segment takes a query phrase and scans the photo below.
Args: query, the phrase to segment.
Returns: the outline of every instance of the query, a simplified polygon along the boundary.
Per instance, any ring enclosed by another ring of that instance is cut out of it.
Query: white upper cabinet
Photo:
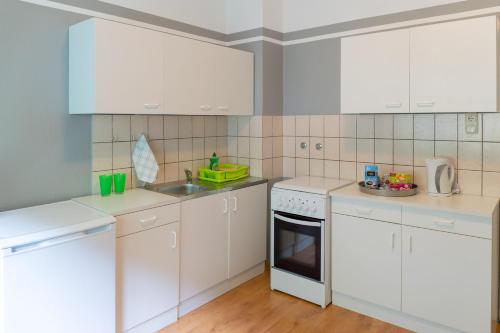
[[[69,66],[69,111],[73,114],[105,113],[110,114],[138,114],[142,113],[155,114],[163,113],[163,33],[105,20],[94,18],[70,27]]]
[[[495,16],[472,19],[412,28],[410,32],[410,40],[411,60],[410,64],[411,82],[411,112],[497,112],[497,30],[496,26],[497,20]]]
[[[423,112],[427,113],[466,112],[497,112],[497,16],[483,17],[358,36],[342,38],[341,45],[341,113],[390,113]]]
[[[409,30],[398,30],[371,34],[341,39],[341,113],[398,113],[409,112],[409,98],[408,94],[409,86],[409,51],[408,47],[409,35]]]

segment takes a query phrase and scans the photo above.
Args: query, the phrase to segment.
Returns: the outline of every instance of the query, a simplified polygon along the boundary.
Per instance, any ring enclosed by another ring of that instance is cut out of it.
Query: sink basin
[[[158,188],[158,192],[179,197],[191,195],[196,193],[203,192],[209,190],[209,188],[204,186],[193,184],[180,184],[178,185],[174,185],[162,187]]]

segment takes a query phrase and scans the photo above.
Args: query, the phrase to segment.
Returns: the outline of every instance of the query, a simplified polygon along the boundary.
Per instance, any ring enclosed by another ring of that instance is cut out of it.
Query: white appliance
[[[271,194],[271,289],[276,289],[325,307],[331,302],[331,277],[330,266],[331,246],[330,242],[331,214],[329,192],[351,184],[354,182],[345,180],[317,177],[299,177],[276,183],[273,187]]]
[[[446,158],[438,158],[428,159],[426,160],[427,174],[427,187],[429,195],[438,196],[450,196],[453,192],[454,187],[456,182],[455,169],[451,162]]]
[[[0,247],[2,251],[0,270],[1,332],[15,333],[38,332],[63,333],[115,332],[115,230],[113,217],[71,201],[57,203],[0,213]]]

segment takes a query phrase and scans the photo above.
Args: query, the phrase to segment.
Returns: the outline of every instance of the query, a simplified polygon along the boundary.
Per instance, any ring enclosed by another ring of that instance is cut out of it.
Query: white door
[[[402,113],[409,112],[409,33],[407,29],[342,38],[341,43],[341,113]]]
[[[497,64],[496,17],[492,16],[417,27],[410,29],[411,75],[411,112],[495,112],[497,108],[496,97]]]
[[[484,239],[441,232],[412,227],[403,226],[403,258],[402,291],[402,310],[406,313],[454,328],[466,332],[490,332],[491,310],[491,241]]]
[[[229,206],[228,193],[221,193],[190,200],[183,201],[181,205],[181,266],[180,299],[183,301],[227,279],[228,237],[228,216]]]
[[[217,50],[220,46],[187,38],[180,37],[172,35],[164,35],[165,61],[165,69],[164,73],[165,81],[164,91],[166,108],[166,113],[175,114],[215,114],[216,92],[216,70],[215,65],[217,54]]]
[[[267,184],[261,184],[261,185],[249,187],[230,192],[229,244],[229,279],[248,269],[266,260],[267,220]]]
[[[4,332],[13,333],[39,332],[62,333],[115,332],[115,234],[113,225],[88,231],[14,248],[12,253],[4,249],[3,268],[2,274],[3,280],[3,310]]]
[[[105,20],[96,20],[96,54],[95,75],[96,109],[98,113],[149,114],[163,112],[163,66],[164,60],[163,37],[162,33],[151,30]]]
[[[332,222],[332,287],[334,291],[396,310],[401,310],[401,225],[341,215],[333,213]]]
[[[237,115],[252,115],[254,111],[254,54],[226,47],[219,47],[216,59],[216,66],[217,70],[216,77],[216,106],[215,113],[222,115],[226,114]]]
[[[117,243],[117,314],[118,332],[124,332],[173,308],[178,305],[179,301],[179,224],[176,222],[118,238]]]

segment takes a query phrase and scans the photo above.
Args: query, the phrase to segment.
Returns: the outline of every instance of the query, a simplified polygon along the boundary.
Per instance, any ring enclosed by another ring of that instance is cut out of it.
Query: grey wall
[[[91,184],[90,177],[91,160],[90,139],[91,129],[89,116],[69,116],[67,107],[68,101],[67,87],[68,67],[68,26],[86,18],[85,17],[13,0],[1,0],[0,11],[0,205],[0,211],[10,209],[51,202],[89,193]]]

